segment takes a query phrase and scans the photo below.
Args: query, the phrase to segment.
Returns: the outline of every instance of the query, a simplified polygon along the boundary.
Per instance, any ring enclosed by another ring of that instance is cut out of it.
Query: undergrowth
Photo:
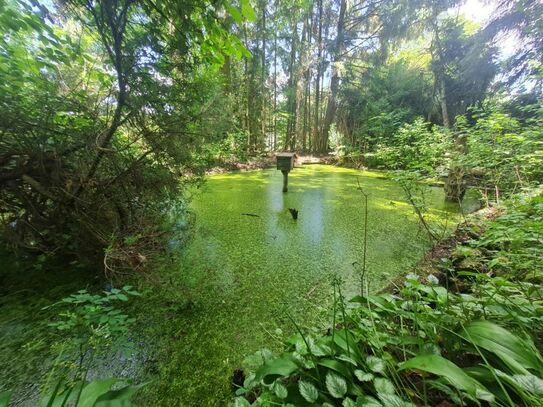
[[[263,349],[244,361],[244,375],[237,380],[235,406],[407,406],[489,405],[494,406],[543,406],[543,358],[536,344],[543,330],[543,290],[540,285],[543,235],[543,194],[530,197],[517,197],[510,201],[508,209],[497,218],[471,227],[481,235],[462,242],[447,256],[435,260],[434,273],[421,277],[413,273],[406,276],[403,286],[390,293],[361,295],[346,302],[337,281],[330,329],[322,335],[307,335],[302,332],[286,341],[286,351],[278,355]]]

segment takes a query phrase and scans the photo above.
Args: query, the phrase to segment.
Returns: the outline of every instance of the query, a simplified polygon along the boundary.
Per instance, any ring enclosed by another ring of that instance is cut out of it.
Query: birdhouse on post
[[[277,165],[277,169],[282,171],[283,177],[283,192],[288,192],[288,173],[294,168],[296,155],[295,153],[282,152],[284,153],[276,153]]]

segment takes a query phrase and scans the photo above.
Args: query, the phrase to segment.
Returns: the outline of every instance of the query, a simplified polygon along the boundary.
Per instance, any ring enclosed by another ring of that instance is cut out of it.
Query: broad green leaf
[[[387,407],[408,407],[415,406],[411,403],[403,400],[398,396],[393,394],[379,394],[378,396],[383,405]]]
[[[288,395],[288,391],[285,385],[280,382],[275,382],[273,386],[273,390],[276,396],[281,399],[285,399]]]
[[[329,371],[326,376],[326,386],[328,391],[333,397],[338,398],[342,398],[346,394],[347,390],[347,384],[345,379],[341,376],[333,372]]]
[[[256,21],[257,17],[255,12],[251,4],[250,5],[250,0],[240,0],[242,14],[247,20],[252,22]]]
[[[115,405],[129,406],[132,404],[127,402],[143,387],[149,383],[142,383],[138,385],[129,385],[117,390],[111,390],[106,393],[102,395],[97,399],[96,404],[92,407],[112,407]]]
[[[338,358],[339,360],[344,361],[350,363],[355,366],[357,366],[358,365],[356,361],[352,358],[347,355],[341,354],[343,355],[339,355]]]
[[[282,376],[287,376],[291,374],[297,370],[298,366],[296,363],[294,358],[290,355],[285,355],[273,360],[268,361],[257,370],[255,380],[258,382],[262,381],[267,384],[271,384],[277,377]]]
[[[339,373],[345,377],[349,377],[351,376],[351,372],[346,364],[334,359],[323,359],[318,362],[319,365],[326,367],[335,371]]]
[[[0,407],[7,407],[9,406],[9,402],[11,398],[11,392],[7,391],[5,392],[1,392],[0,395]]]
[[[300,380],[298,383],[299,391],[301,395],[304,399],[310,403],[314,403],[318,399],[319,395],[318,389],[311,383],[306,381]]]
[[[236,8],[231,6],[227,6],[226,9],[228,12],[232,17],[237,24],[241,24],[243,20],[243,17],[240,11]]]
[[[350,357],[359,363],[362,363],[362,357],[359,350],[358,345],[352,338],[352,333],[348,330],[343,329],[335,332],[334,339],[335,344],[345,351]]]
[[[91,382],[84,387],[81,393],[79,402],[78,407],[93,407],[100,396],[108,392],[114,384],[120,381],[119,379],[112,378],[108,379],[96,380]]]
[[[342,405],[344,407],[356,407],[356,403],[351,399],[348,397],[343,400]]]
[[[247,388],[251,388],[255,386],[257,383],[255,380],[255,375],[254,373],[250,373],[245,379],[243,385],[243,387]]]
[[[485,397],[486,398],[489,393],[485,387],[477,381],[469,376],[460,368],[452,362],[438,355],[432,354],[415,357],[401,364],[399,370],[411,369],[415,369],[435,374],[444,378],[450,382],[455,387],[466,392],[473,397],[477,397],[477,390],[483,391],[484,393],[479,392],[479,398]]]
[[[358,369],[354,371],[354,373],[358,380],[362,381],[360,382],[365,382],[373,380],[374,376],[372,373],[367,373],[361,370]]]
[[[369,369],[376,373],[383,373],[385,369],[385,364],[383,360],[377,357],[373,356],[368,356],[366,359],[366,363]]]
[[[500,326],[488,321],[476,321],[465,327],[468,336],[468,340],[481,348],[493,353],[512,369],[516,372],[522,374],[528,374],[527,369],[534,369],[540,372],[543,372],[543,362],[538,352],[530,346],[523,340]]]
[[[357,407],[383,407],[383,406],[379,401],[374,398],[370,396],[362,396],[357,398]]]
[[[528,392],[538,395],[543,395],[543,380],[535,375],[513,375],[513,380],[518,383],[521,388]]]
[[[234,407],[250,407],[251,405],[248,400],[243,397],[236,397],[234,401]]]
[[[375,388],[377,393],[380,394],[395,394],[395,388],[393,384],[389,379],[383,378],[375,378],[374,383]]]

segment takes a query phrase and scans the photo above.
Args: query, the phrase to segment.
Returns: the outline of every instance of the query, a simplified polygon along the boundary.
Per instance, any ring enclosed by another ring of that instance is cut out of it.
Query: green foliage
[[[114,302],[127,302],[130,296],[139,296],[140,294],[129,286],[120,289],[113,288],[109,291],[105,291],[102,295],[89,293],[85,290],[81,290],[64,299],[59,303],[52,306],[66,308],[59,315],[59,319],[51,323],[51,327],[56,329],[62,336],[63,343],[70,337],[78,348],[89,344],[95,347],[99,344],[102,346],[118,336],[126,333],[129,326],[135,320],[113,306]]]
[[[236,163],[246,161],[249,157],[247,153],[248,151],[248,139],[247,134],[240,132],[236,132],[234,133],[229,133],[219,141],[209,143],[203,146],[202,153],[196,158],[196,162],[200,162],[203,167],[206,168],[219,167],[226,168]]]
[[[9,403],[11,395],[11,392],[1,392],[0,395],[0,407],[9,407]]]
[[[476,122],[472,127],[465,118],[459,118],[457,126],[467,145],[467,153],[460,158],[460,162],[470,171],[478,186],[482,189],[493,190],[497,189],[501,192],[508,194],[539,183],[543,176],[543,133],[541,124],[543,119],[540,106],[533,117],[524,124],[507,114],[494,110],[487,113],[478,113],[474,114]]]
[[[491,309],[499,305],[495,299],[478,299],[474,302],[471,296],[456,295],[439,286],[421,284],[414,277],[410,277],[399,297],[387,295],[374,295],[353,299],[358,303],[340,324],[349,326],[348,330],[333,329],[332,334],[317,338],[300,336],[292,339],[293,349],[281,357],[264,362],[253,377],[237,393],[241,395],[258,386],[264,393],[255,405],[269,405],[266,401],[299,405],[323,404],[344,405],[350,400],[361,404],[364,397],[371,397],[375,405],[396,405],[409,406],[423,402],[432,404],[445,397],[459,405],[469,400],[473,403],[477,400],[506,402],[514,398],[521,405],[532,406],[541,391],[536,383],[541,383],[543,359],[531,341],[524,333],[514,334],[493,322],[481,320],[481,305],[486,308],[485,318],[499,322],[501,314]],[[271,390],[278,384],[287,389],[287,396],[279,397]],[[495,282],[486,282],[484,289],[492,288]],[[533,384],[519,384],[519,380],[526,380]],[[428,394],[424,391],[425,386],[434,390]],[[430,377],[419,372],[432,373]]]
[[[349,304],[344,303],[340,294],[336,299],[332,318],[335,322],[326,335],[298,335],[288,340],[286,352],[277,357],[260,358],[260,368],[247,363],[248,371],[253,371],[237,394],[241,396],[257,389],[262,393],[253,405],[323,405],[342,406],[357,405],[390,406],[436,405],[444,401],[458,405],[489,403],[496,406],[539,406],[543,380],[543,358],[532,338],[543,333],[543,292],[539,284],[522,281],[522,274],[494,277],[482,272],[469,271],[456,260],[442,258],[440,268],[449,275],[447,282],[451,289],[441,286],[436,276],[428,275],[426,283],[411,273],[396,294],[372,294],[353,298]],[[534,207],[540,209],[541,196],[527,199],[523,204],[512,206],[508,215],[497,219],[480,238],[469,243],[473,248],[500,241],[493,230],[509,217],[533,216]],[[519,246],[532,247],[532,239],[528,233],[517,241]],[[470,280],[469,288],[460,292],[452,289]],[[492,256],[482,260],[483,269],[494,264]],[[278,395],[272,390],[279,384],[288,390]],[[469,257],[470,251],[459,246],[456,252]]]
[[[42,406],[55,405],[100,406],[113,405],[133,405],[128,401],[144,384],[134,385],[131,380],[124,378],[97,379],[99,363],[92,363],[110,357],[120,351],[128,352],[133,350],[125,338],[134,321],[115,304],[126,304],[130,297],[141,295],[128,285],[120,289],[113,288],[100,294],[92,294],[85,290],[81,290],[50,305],[43,307],[49,300],[34,293],[37,304],[43,304],[33,311],[39,320],[28,319],[19,318],[29,335],[17,335],[22,337],[20,349],[21,354],[16,361],[30,372],[24,376],[16,369],[12,369],[6,374],[16,374],[11,382],[3,381],[3,390],[12,389],[11,402],[16,404],[23,400],[33,398]],[[2,325],[3,341],[10,340],[9,327],[4,320]],[[64,286],[59,290],[63,294],[68,287]],[[39,280],[41,274],[38,270],[34,272]],[[73,285],[74,274],[72,272],[70,289]],[[43,281],[37,285],[45,286]]]
[[[543,265],[541,261],[541,248],[543,228],[543,196],[536,196],[530,197],[517,197],[510,203],[510,207],[507,213],[501,215],[495,221],[489,222],[487,229],[479,239],[468,242],[464,250],[477,250],[478,261],[484,261],[490,271],[503,277],[539,283],[543,280]],[[465,251],[458,256],[459,260],[467,258]]]
[[[62,400],[73,399],[76,405],[100,405],[101,401],[116,400],[127,400],[142,386],[135,386],[127,385],[121,388],[116,384],[125,382],[118,379],[109,379],[87,383],[87,376],[96,354],[103,352],[116,343],[129,349],[125,339],[129,326],[135,321],[113,305],[117,303],[123,303],[128,301],[130,296],[139,296],[140,294],[129,286],[119,289],[113,288],[100,294],[91,294],[85,290],[81,290],[65,298],[60,302],[50,306],[65,308],[59,314],[57,320],[48,325],[59,333],[58,341],[55,347],[58,353],[55,363],[44,386],[51,400]]]
[[[456,116],[464,114],[468,107],[482,103],[486,96],[490,85],[498,71],[498,67],[495,60],[498,50],[493,44],[481,41],[479,36],[475,31],[469,21],[456,17],[450,17],[440,21],[436,28],[435,36],[432,46],[432,61],[431,66],[438,83],[443,83],[445,94],[440,96],[446,104],[451,123]]]
[[[200,147],[210,141],[214,142],[233,127],[229,109],[221,96],[223,83],[218,72],[226,57],[248,55],[239,39],[222,25],[223,2],[215,2],[204,7],[198,2],[137,2],[129,0],[114,2],[86,2],[74,0],[46,6],[24,1],[2,2],[0,52],[0,132],[0,223],[2,239],[11,248],[72,255],[92,264],[99,260],[111,274],[118,265],[122,270],[140,268],[142,261],[157,253],[166,213],[164,203],[172,198],[182,200],[187,182],[178,182],[204,170],[193,158],[199,154]],[[139,234],[147,244],[128,249],[121,244],[125,237]],[[107,247],[116,252],[108,257],[114,262],[100,261]],[[248,1],[242,4],[244,16],[252,10]]]
[[[519,38],[517,52],[508,59],[504,72],[508,83],[518,85],[528,78],[540,80],[543,74],[540,56],[543,50],[543,31],[541,28],[541,21],[539,17],[543,12],[543,6],[540,1],[526,0],[516,0],[500,3],[493,15],[491,20],[484,29],[482,34],[487,38],[496,39],[501,34],[505,32],[514,32]],[[535,87],[535,91],[541,95],[542,89],[540,81]]]
[[[128,407],[137,406],[131,402],[131,399],[139,389],[146,384],[135,385],[129,384],[123,379],[101,379],[88,382],[77,382],[74,384],[67,385],[61,382],[57,383],[50,393],[41,397],[39,401],[39,406],[50,406],[97,407],[119,406]],[[10,393],[0,393],[0,407],[7,407],[10,400]]]
[[[404,192],[407,200],[418,217],[421,227],[425,230],[431,243],[437,243],[444,237],[447,232],[447,224],[433,224],[427,220],[427,216],[429,211],[427,199],[427,187],[425,183],[425,179],[418,171],[409,171],[399,170],[391,173],[390,177],[400,185]]]
[[[437,126],[432,126],[421,118],[417,118],[413,123],[406,123],[400,127],[390,140],[385,144],[378,145],[374,157],[384,168],[399,170],[414,170],[422,172],[426,174],[433,175],[440,171],[446,163],[445,158],[447,153],[451,148],[451,136],[447,131]]]
[[[403,123],[414,121],[418,116],[426,115],[428,107],[431,103],[431,83],[428,72],[424,72],[424,67],[413,66],[409,60],[401,59],[384,65],[377,64],[361,73],[353,67],[347,73],[347,84],[342,91],[341,97],[344,107],[338,114],[340,118],[339,123],[344,123],[340,130],[345,136],[343,140],[347,154],[359,150],[366,152],[379,151],[381,145],[394,145],[393,136]],[[418,55],[412,58],[421,58]]]

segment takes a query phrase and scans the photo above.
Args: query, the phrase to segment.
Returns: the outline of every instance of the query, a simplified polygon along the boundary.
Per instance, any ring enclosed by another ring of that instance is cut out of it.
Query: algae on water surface
[[[169,282],[153,289],[140,287],[146,294],[133,303],[133,309],[127,312],[139,320],[130,338],[142,346],[137,358],[139,365],[125,374],[138,376],[137,380],[152,380],[140,396],[141,406],[227,406],[232,396],[230,379],[234,369],[240,367],[245,357],[264,347],[279,350],[282,345],[281,339],[295,331],[288,314],[305,330],[320,329],[330,324],[328,305],[332,302],[331,277],[342,277],[345,297],[358,293],[364,228],[364,204],[357,180],[368,195],[368,275],[372,290],[378,290],[400,273],[407,272],[422,256],[428,246],[426,235],[400,187],[380,174],[320,165],[313,165],[295,169],[289,176],[289,193],[282,193],[282,174],[275,170],[269,170],[211,176],[195,198],[192,206],[197,219],[193,238],[174,258],[166,259],[164,268],[155,272]],[[13,283],[10,294],[2,297],[0,323],[0,360],[6,368],[0,375],[0,390],[15,390],[22,405],[34,405],[41,375],[47,372],[53,356],[49,351],[51,336],[46,324],[55,316],[51,309],[45,312],[42,308],[89,284],[100,291],[100,283],[68,270],[57,278],[58,269],[36,270],[36,263],[28,260],[30,271],[23,267],[3,276],[6,290]],[[445,205],[441,189],[428,187],[427,192],[430,222],[454,226],[458,219],[455,207]],[[93,376],[124,374],[122,358],[110,356],[103,360],[105,367],[95,366]],[[293,220],[287,208],[299,209],[298,221]],[[14,287],[25,287],[24,277],[33,284],[22,291]],[[2,262],[15,266],[8,257]]]
[[[263,347],[280,347],[277,336],[294,333],[294,327],[285,314],[287,310],[301,326],[308,328],[328,323],[326,309],[332,298],[330,281],[333,275],[343,278],[344,293],[347,297],[358,293],[363,250],[364,204],[357,181],[368,195],[368,237],[367,266],[371,289],[378,290],[400,273],[407,272],[422,256],[428,246],[426,235],[400,187],[380,173],[354,170],[321,165],[298,167],[289,174],[289,193],[282,193],[282,174],[274,169],[211,176],[193,203],[197,219],[194,239],[182,252],[179,258],[167,271],[181,298],[189,300],[189,305],[164,324],[169,331],[168,339],[158,356],[160,382],[153,389],[149,389],[148,397],[163,405],[227,405],[231,392],[229,380],[233,370],[241,365],[243,357]],[[433,224],[440,223],[453,227],[458,220],[457,207],[445,204],[442,189],[429,187],[427,191],[428,217]],[[299,209],[298,221],[293,220],[287,208]]]

